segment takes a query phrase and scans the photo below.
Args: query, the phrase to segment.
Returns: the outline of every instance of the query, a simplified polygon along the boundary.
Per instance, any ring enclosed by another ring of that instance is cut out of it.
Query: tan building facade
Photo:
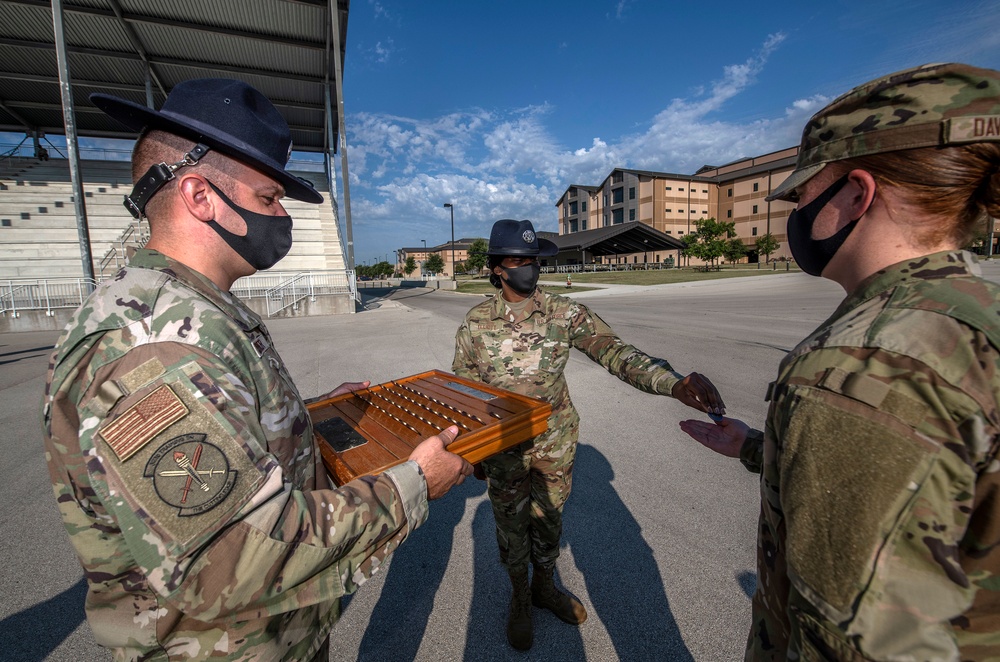
[[[758,237],[771,233],[780,245],[770,258],[789,256],[786,233],[787,218],[794,205],[783,201],[767,202],[763,199],[793,171],[798,148],[794,147],[755,157],[743,159],[721,166],[705,166],[693,175],[616,168],[597,186],[571,185],[556,203],[560,235],[639,221],[677,239],[696,231],[695,220],[711,218],[735,223],[737,237],[747,246],[750,261],[757,262],[755,243]],[[620,261],[633,262],[644,258],[640,255],[622,255]]]
[[[428,275],[424,269],[424,265],[432,254],[439,254],[444,263],[444,269],[438,276],[451,277],[454,273],[454,264],[455,263],[463,264],[468,258],[468,251],[475,238],[464,238],[454,240],[454,262],[452,260],[452,241],[431,247],[405,247],[397,250],[395,271],[406,276],[404,272],[406,262],[409,257],[413,257],[418,269],[408,276],[416,278],[422,275]]]

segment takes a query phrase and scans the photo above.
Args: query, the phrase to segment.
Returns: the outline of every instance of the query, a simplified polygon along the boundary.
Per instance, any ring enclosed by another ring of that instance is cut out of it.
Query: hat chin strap
[[[151,166],[146,172],[135,184],[132,192],[124,197],[123,205],[135,219],[139,219],[145,216],[145,208],[152,196],[156,194],[166,183],[174,178],[174,172],[182,167],[195,165],[212,149],[206,145],[199,143],[187,153],[182,161],[169,165],[164,162]]]

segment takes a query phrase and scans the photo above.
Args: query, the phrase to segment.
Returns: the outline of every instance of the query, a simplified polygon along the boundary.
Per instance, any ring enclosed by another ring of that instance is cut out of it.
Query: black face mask
[[[207,224],[238,254],[257,270],[269,269],[287,254],[292,244],[292,218],[287,215],[274,216],[257,213],[238,206],[213,184],[208,182],[211,187],[233,211],[243,219],[247,228],[246,235],[242,236],[233,234],[213,220]]]
[[[537,262],[535,262],[515,268],[504,268],[507,277],[503,279],[513,290],[522,295],[527,296],[533,293],[536,287],[540,274],[540,266]]]
[[[845,174],[809,203],[792,211],[788,218],[787,225],[788,242],[793,257],[803,271],[814,276],[820,276],[828,264],[856,226],[860,218],[850,222],[831,236],[824,239],[818,240],[812,238],[813,225],[819,213],[846,184],[849,176]]]

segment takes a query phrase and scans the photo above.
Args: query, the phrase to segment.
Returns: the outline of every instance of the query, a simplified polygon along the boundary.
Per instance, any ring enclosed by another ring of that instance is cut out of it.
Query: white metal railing
[[[0,314],[18,317],[23,310],[44,310],[47,316],[52,316],[55,309],[79,307],[94,289],[96,282],[85,278],[65,278],[61,279],[11,279],[0,282]]]
[[[674,268],[674,264],[673,260],[669,259],[663,262],[627,263],[600,263],[576,264],[541,267],[541,273],[573,273],[607,271],[657,270]]]
[[[239,279],[230,290],[241,299],[266,298],[268,315],[273,315],[305,298],[331,294],[348,294],[354,301],[360,301],[355,272],[343,270],[294,273],[262,273]],[[55,309],[66,308],[72,309],[80,306],[96,286],[97,282],[84,278],[57,278],[53,279],[14,279],[0,280],[0,315],[18,317],[25,310],[44,310],[47,316],[52,316]]]
[[[354,271],[337,271],[283,272],[261,273],[239,279],[231,288],[231,292],[242,299],[265,298],[268,316],[272,316],[284,309],[296,304],[304,298],[309,297],[314,300],[316,296],[331,294],[347,294],[356,301],[360,300]]]

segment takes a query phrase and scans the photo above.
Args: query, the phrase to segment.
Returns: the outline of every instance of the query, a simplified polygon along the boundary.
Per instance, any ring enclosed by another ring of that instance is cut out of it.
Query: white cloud
[[[434,245],[447,235],[443,202],[455,203],[456,236],[486,236],[493,221],[502,217],[531,218],[539,229],[556,231],[555,202],[570,184],[599,184],[614,167],[628,167],[690,174],[706,163],[716,165],[794,145],[807,118],[829,100],[822,96],[795,100],[779,116],[746,122],[720,120],[721,112],[754,84],[770,57],[786,38],[782,33],[767,36],[759,51],[743,62],[723,67],[721,77],[686,97],[675,98],[651,120],[645,131],[615,139],[594,136],[588,146],[561,146],[547,124],[555,110],[548,104],[504,111],[475,109],[425,120],[364,112],[349,119],[353,214],[356,230],[394,237],[413,246],[412,236],[422,236]]]

